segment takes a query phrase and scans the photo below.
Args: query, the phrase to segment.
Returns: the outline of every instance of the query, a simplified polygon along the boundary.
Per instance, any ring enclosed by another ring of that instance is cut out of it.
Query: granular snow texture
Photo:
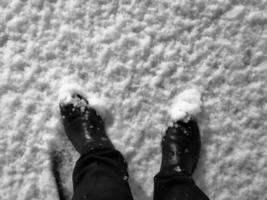
[[[202,133],[202,154],[195,178],[198,185],[211,199],[222,200],[236,199],[249,200],[267,200],[267,194],[267,101],[267,0],[178,0],[27,0],[0,0],[0,124],[1,128],[0,141],[0,200],[58,199],[51,170],[50,152],[54,149],[61,149],[63,157],[68,164],[62,168],[65,179],[65,188],[70,197],[72,191],[71,172],[75,161],[78,157],[64,135],[58,119],[58,111],[57,97],[59,88],[67,82],[75,82],[94,95],[107,100],[106,106],[113,114],[114,122],[108,132],[115,145],[125,156],[129,163],[130,182],[135,198],[145,200],[152,199],[153,185],[153,177],[159,169],[161,156],[160,141],[168,122],[168,109],[175,96],[188,88],[195,87],[202,91],[203,111],[199,119],[200,129]]]

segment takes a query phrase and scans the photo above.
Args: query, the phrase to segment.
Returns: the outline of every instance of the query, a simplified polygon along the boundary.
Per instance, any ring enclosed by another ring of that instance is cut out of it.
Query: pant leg
[[[160,172],[154,178],[154,200],[209,200],[209,199],[197,186],[193,180],[193,179],[187,176],[180,174],[176,173],[172,174],[164,174]]]
[[[74,189],[73,200],[133,200],[133,198],[129,186],[128,181],[127,164],[119,151],[112,149],[100,149],[82,156],[77,162],[73,174],[73,187]]]

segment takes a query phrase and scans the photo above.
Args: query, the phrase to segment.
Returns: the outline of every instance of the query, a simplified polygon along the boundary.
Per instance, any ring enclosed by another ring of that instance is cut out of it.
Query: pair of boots
[[[133,198],[129,187],[128,180],[127,164],[120,152],[117,151],[107,135],[105,129],[104,122],[94,109],[90,107],[88,101],[83,97],[78,94],[74,94],[70,102],[60,102],[60,110],[65,131],[69,139],[75,148],[81,155],[80,159],[77,162],[73,174],[74,200],[82,199],[99,200],[132,200]],[[154,200],[166,200],[177,199],[184,200],[203,199],[207,200],[208,198],[195,184],[192,178],[192,175],[197,165],[201,146],[199,130],[195,120],[191,119],[187,122],[181,121],[174,122],[172,126],[168,127],[161,143],[162,149],[162,161],[160,171],[154,178],[155,183],[154,190]]]

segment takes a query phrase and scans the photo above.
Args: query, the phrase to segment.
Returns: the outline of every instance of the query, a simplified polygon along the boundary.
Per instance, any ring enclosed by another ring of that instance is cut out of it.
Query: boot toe
[[[166,168],[174,170],[179,166],[180,170],[189,175],[192,175],[196,167],[198,161],[200,150],[201,143],[200,142],[200,135],[197,123],[195,120],[191,119],[187,122],[181,121],[181,120],[174,122],[172,126],[168,127],[162,141],[162,150],[163,161],[162,165]]]

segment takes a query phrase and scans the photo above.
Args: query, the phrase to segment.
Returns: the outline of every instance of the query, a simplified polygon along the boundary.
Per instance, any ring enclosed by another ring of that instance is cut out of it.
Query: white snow
[[[82,88],[89,101],[105,119],[109,136],[117,148],[123,153],[129,164],[130,183],[135,199],[152,200],[153,188],[153,177],[159,170],[161,159],[160,141],[171,116],[175,118],[183,117],[188,109],[193,114],[202,111],[197,115],[202,136],[202,150],[199,164],[194,177],[200,188],[212,199],[221,200],[232,199],[267,200],[267,133],[267,78],[267,0],[241,1],[219,0],[183,0],[175,1],[169,0],[145,1],[115,0],[82,1],[66,0],[0,0],[0,7],[0,178],[0,200],[58,199],[51,171],[51,152],[57,149],[63,154],[62,172],[64,179],[64,187],[70,197],[72,192],[71,174],[78,155],[66,137],[58,116],[58,93],[61,88],[74,83]],[[67,90],[77,92],[76,86]],[[171,104],[174,108],[169,114]]]
[[[196,115],[200,113],[202,104],[200,91],[195,88],[190,88],[192,89],[188,89],[182,92],[174,98],[173,102],[169,110],[169,114],[170,114],[172,120],[175,121],[184,119],[187,117],[192,116],[196,117]]]
[[[228,11],[225,16],[225,18],[231,20],[231,19],[234,20],[240,20],[240,18],[244,17],[245,12],[246,8],[244,5],[236,5],[238,6],[234,6],[232,10]]]
[[[88,99],[88,97],[86,93],[82,88],[82,87],[73,83],[72,84],[68,83],[62,83],[63,86],[60,89],[58,93],[59,93],[58,98],[58,103],[61,103],[66,104],[72,102],[74,98],[72,97],[76,94],[81,95],[83,98]]]
[[[61,103],[66,104],[71,102],[73,104],[81,108],[86,105],[86,102],[76,98],[73,98],[74,95],[77,94],[88,100],[89,104],[89,106],[93,107],[100,116],[101,116],[105,123],[106,127],[109,127],[113,122],[113,118],[112,113],[107,107],[108,104],[107,99],[102,98],[90,93],[91,92],[86,92],[80,85],[73,83],[68,83],[65,81],[61,82],[62,86],[59,90],[58,93],[58,104]]]
[[[88,99],[90,103],[90,107],[91,105],[101,117],[104,121],[107,128],[112,125],[113,121],[114,121],[112,111],[108,108],[109,102],[108,104],[108,99],[106,99],[103,97],[94,96],[92,93],[91,95],[89,95]]]

